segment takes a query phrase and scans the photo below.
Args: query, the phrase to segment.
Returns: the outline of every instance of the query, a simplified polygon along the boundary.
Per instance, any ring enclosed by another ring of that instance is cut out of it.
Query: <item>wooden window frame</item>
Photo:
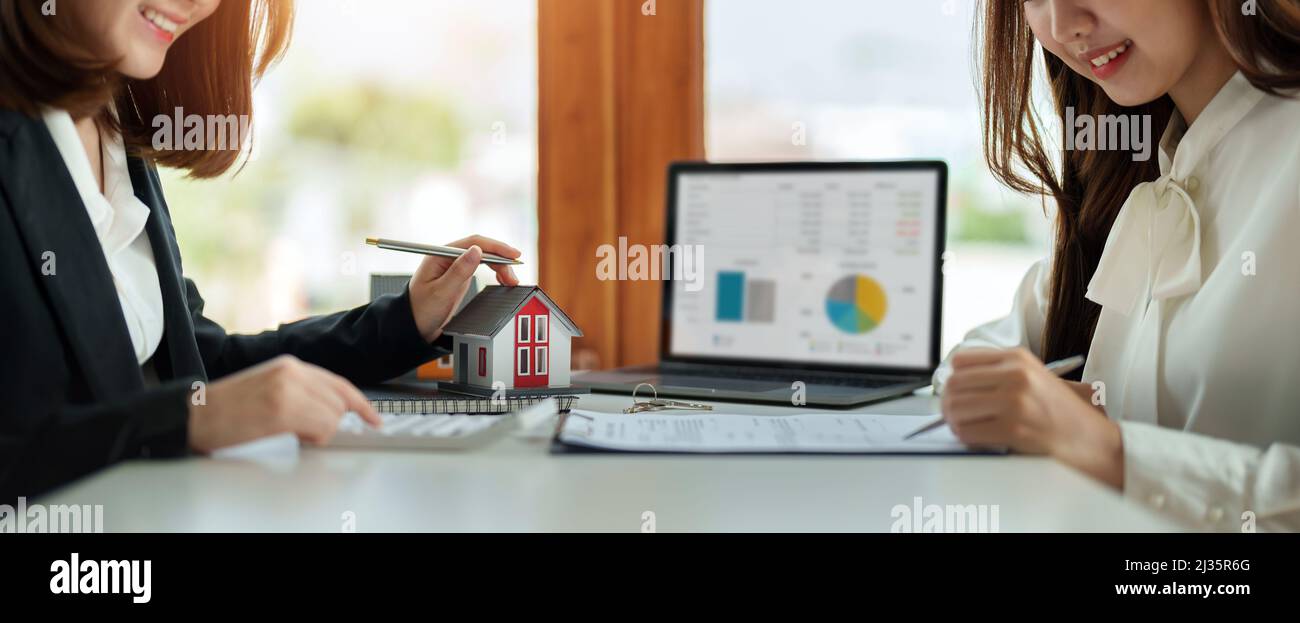
[[[572,365],[577,369],[653,363],[659,356],[662,282],[650,281],[601,281],[596,277],[597,249],[626,237],[629,244],[662,244],[665,239],[665,173],[669,161],[704,159],[704,0],[655,0],[653,16],[645,14],[647,0],[538,0],[538,81],[539,85],[538,212],[540,284],[582,329],[586,337],[574,339]]]

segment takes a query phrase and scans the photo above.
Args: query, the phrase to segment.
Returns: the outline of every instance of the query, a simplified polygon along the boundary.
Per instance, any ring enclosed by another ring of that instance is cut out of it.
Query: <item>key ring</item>
[[[633,406],[624,410],[624,414],[631,414],[654,410],[656,401],[658,400],[657,389],[652,383],[641,382],[635,387],[632,393]],[[637,397],[640,387],[647,386],[653,391],[653,399],[648,401],[638,401]]]
[[[671,409],[702,411],[712,411],[713,407],[709,405],[698,403],[683,402],[659,399],[657,395],[657,388],[652,384],[642,382],[635,387],[632,394],[633,400],[633,406],[624,410],[624,414],[630,414]],[[649,386],[654,393],[654,399],[637,401],[637,394],[642,386]]]

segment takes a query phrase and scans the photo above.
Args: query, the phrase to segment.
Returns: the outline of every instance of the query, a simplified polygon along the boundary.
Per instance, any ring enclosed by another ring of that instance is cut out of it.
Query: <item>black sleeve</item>
[[[85,406],[67,406],[34,422],[31,427],[0,430],[0,504],[20,496],[32,496],[125,459],[181,457],[189,454],[188,433],[189,400],[193,380],[176,380],[118,399]]]
[[[27,425],[0,426],[0,504],[19,496],[32,496],[126,459],[179,457],[189,455],[188,431],[189,397],[197,378],[174,380],[125,396],[88,405],[65,405]],[[217,378],[286,353],[335,372],[358,384],[370,384],[392,378],[449,351],[450,338],[445,338],[432,345],[425,342],[415,326],[408,293],[384,297],[364,307],[284,325],[277,330],[251,336],[229,335],[217,324],[202,316],[203,303],[192,282],[188,282],[188,294],[195,333],[209,378]]]
[[[231,335],[215,322],[203,316],[203,301],[194,283],[186,278],[187,298],[199,348],[208,377],[216,379],[287,353],[340,375],[357,384],[373,384],[389,380],[450,351],[450,338],[445,337],[432,344],[425,341],[415,325],[408,290],[399,295],[384,296],[367,305],[343,312],[310,318],[281,326],[276,330],[254,335]]]

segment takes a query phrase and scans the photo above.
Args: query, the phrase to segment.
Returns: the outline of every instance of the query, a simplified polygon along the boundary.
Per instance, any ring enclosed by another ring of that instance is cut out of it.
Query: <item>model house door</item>
[[[468,345],[464,343],[460,343],[456,355],[456,382],[462,384],[468,384],[469,379],[468,372],[470,363]]]
[[[550,322],[549,309],[539,299],[534,298],[521,308],[515,317],[514,372],[514,388],[542,387],[549,387]]]

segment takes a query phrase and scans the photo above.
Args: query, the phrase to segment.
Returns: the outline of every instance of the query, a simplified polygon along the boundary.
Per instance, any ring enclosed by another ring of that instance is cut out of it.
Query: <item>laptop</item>
[[[656,365],[583,373],[573,382],[599,392],[630,393],[641,383],[652,384],[660,397],[844,407],[905,395],[928,384],[939,361],[947,169],[942,161],[717,164],[674,163],[668,173],[666,248],[661,250],[664,267],[661,361]]]

